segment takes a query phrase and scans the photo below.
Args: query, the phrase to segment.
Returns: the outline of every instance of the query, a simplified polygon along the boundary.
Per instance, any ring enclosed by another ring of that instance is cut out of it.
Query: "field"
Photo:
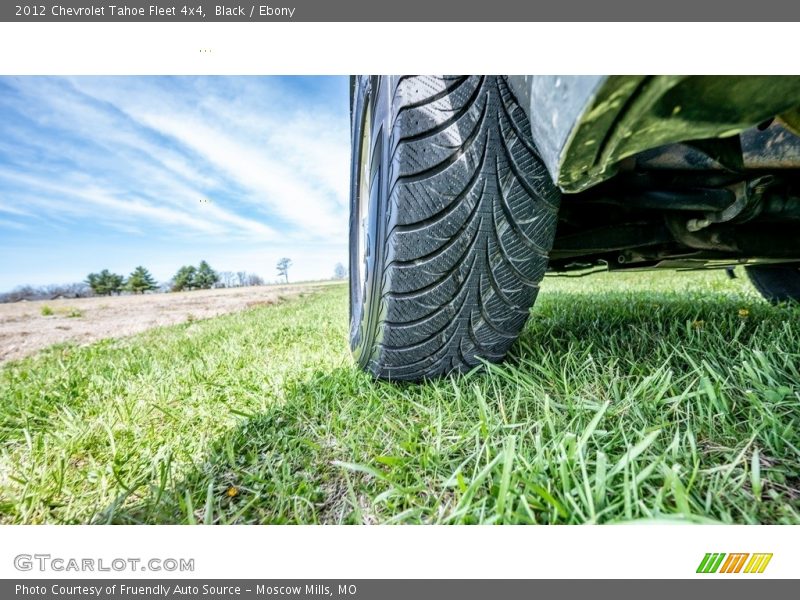
[[[533,315],[507,363],[483,371],[415,386],[376,382],[352,366],[347,349],[347,288],[343,285],[205,320],[197,319],[83,346],[57,344],[29,358],[7,362],[0,370],[0,523],[599,523],[644,521],[800,524],[800,307],[766,305],[743,277],[731,281],[719,272],[703,273],[606,274],[583,278],[547,277]]]
[[[308,284],[205,290],[164,294],[130,295],[125,296],[46,300],[0,304],[0,361],[21,358],[50,345],[67,342],[85,343],[106,338],[133,334],[155,327],[208,318],[241,310],[262,304],[272,304],[283,298],[294,296],[309,288]]]

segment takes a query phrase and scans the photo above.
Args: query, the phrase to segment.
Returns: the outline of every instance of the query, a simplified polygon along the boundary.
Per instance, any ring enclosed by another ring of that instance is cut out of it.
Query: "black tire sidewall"
[[[391,82],[389,77],[371,76],[359,76],[354,87],[351,153],[350,226],[349,240],[350,256],[350,346],[357,363],[363,368],[369,364],[381,315],[381,283],[378,276],[383,270],[383,240],[386,235],[387,223],[386,216],[388,185],[388,139],[391,129],[391,97],[388,92]],[[371,147],[369,151],[370,194],[367,215],[367,251],[365,272],[365,281],[361,281],[358,251],[362,229],[359,219],[359,201],[361,170],[360,158],[367,106],[371,109]]]
[[[766,300],[773,304],[778,304],[782,302],[800,302],[800,265],[794,264],[790,265],[782,264],[775,265],[755,265],[746,267],[746,271],[752,284]]]

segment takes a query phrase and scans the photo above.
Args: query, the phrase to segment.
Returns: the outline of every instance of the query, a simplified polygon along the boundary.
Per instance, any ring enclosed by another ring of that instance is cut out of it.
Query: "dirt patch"
[[[87,343],[106,338],[126,336],[156,327],[209,318],[254,307],[274,304],[284,299],[311,292],[330,284],[305,284],[222,289],[172,293],[74,299],[60,299],[0,304],[0,362],[24,357],[53,344],[66,342]]]

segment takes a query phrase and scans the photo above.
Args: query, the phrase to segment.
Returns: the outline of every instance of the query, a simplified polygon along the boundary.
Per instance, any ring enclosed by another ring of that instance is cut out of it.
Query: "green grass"
[[[800,523],[800,307],[771,307],[759,299],[746,281],[712,273],[607,274],[578,279],[547,278],[532,318],[508,362],[484,372],[417,385],[378,383],[353,368],[347,350],[347,287],[334,286],[317,294],[206,321],[196,321],[83,347],[59,346],[1,368],[0,379],[0,522],[17,523],[602,523],[641,520],[742,523]]]
[[[56,312],[61,315],[70,318],[79,318],[83,316],[83,312],[77,308],[71,307],[62,307],[55,310],[48,305],[43,305],[40,311],[42,316],[52,316],[56,314]]]

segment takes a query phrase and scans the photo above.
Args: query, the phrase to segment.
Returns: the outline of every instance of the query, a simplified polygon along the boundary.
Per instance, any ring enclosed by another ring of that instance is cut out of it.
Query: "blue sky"
[[[257,272],[268,280],[275,279],[275,262],[284,255],[293,259],[290,279],[330,278],[337,261],[346,264],[349,160],[349,103],[346,77],[13,77],[0,80],[0,292],[22,284],[66,283],[83,280],[88,273],[106,268],[126,274],[142,263],[161,281],[167,281],[181,265],[207,260],[217,270]]]

